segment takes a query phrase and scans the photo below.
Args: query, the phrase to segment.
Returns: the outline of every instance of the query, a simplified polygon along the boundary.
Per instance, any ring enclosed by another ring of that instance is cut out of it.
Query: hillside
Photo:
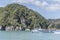
[[[4,7],[0,7],[0,26],[4,26],[3,27],[14,25],[12,26],[21,26],[23,28],[27,28],[32,29],[37,27],[41,27],[42,28],[47,29],[50,24],[44,17],[39,14],[39,13],[27,8],[28,7],[18,4],[14,3],[12,4],[8,4],[8,5]]]
[[[53,22],[56,26],[54,26],[58,29],[60,29],[60,19],[49,19],[49,22]]]

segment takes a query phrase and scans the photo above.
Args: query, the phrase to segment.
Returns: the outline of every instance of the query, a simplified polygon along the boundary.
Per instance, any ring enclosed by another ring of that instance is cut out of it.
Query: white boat
[[[30,31],[30,29],[26,29],[25,31]]]
[[[45,29],[41,29],[38,31],[45,33],[54,33],[54,31],[52,30]]]
[[[59,30],[57,30],[53,32],[55,33],[53,34],[60,34],[60,31]]]
[[[39,33],[39,30],[35,30],[35,29],[30,32],[34,33]]]
[[[60,34],[60,32],[54,32],[54,34]]]
[[[39,31],[44,29],[38,29]]]

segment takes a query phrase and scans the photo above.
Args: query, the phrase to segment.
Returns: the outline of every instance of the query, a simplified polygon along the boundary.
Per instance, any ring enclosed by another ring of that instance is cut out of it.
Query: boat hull
[[[38,31],[41,31],[39,32],[48,33],[54,33],[54,31],[53,30],[43,29]]]

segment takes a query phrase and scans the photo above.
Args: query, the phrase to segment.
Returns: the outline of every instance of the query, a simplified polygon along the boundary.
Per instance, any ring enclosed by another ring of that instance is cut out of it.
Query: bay
[[[40,33],[42,32],[36,33],[29,32],[21,31],[0,31],[0,40],[60,40],[60,34],[48,33]]]

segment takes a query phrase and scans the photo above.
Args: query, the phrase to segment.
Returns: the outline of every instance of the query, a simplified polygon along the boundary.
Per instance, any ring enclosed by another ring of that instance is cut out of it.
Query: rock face
[[[15,31],[22,30],[21,25],[20,27],[18,26],[8,26],[4,27],[0,26],[0,30],[9,31]]]
[[[20,30],[18,26],[15,28],[15,32],[16,31]]]
[[[3,26],[0,26],[0,31],[2,27]]]
[[[14,28],[13,26],[9,26],[5,28],[6,31],[10,31],[15,29]]]
[[[18,27],[11,26],[9,26],[4,29],[7,31],[16,31],[21,30],[21,27],[16,26]]]

